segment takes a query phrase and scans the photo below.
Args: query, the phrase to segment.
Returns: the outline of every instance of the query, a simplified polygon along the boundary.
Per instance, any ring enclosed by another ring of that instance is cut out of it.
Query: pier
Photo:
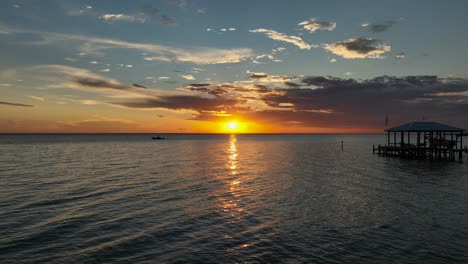
[[[384,156],[391,156],[410,159],[430,159],[463,160],[463,153],[468,153],[468,148],[463,146],[463,137],[468,135],[465,129],[450,126],[434,122],[412,122],[385,130],[387,144],[383,145],[373,146],[373,153]]]

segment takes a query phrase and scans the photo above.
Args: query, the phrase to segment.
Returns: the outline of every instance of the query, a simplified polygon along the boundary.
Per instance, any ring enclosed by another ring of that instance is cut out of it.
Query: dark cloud
[[[341,124],[348,125],[359,124],[368,126],[379,126],[385,113],[391,113],[395,122],[403,122],[420,119],[423,114],[446,119],[458,124],[464,118],[462,109],[468,109],[468,96],[460,96],[461,93],[468,93],[468,80],[460,80],[439,78],[435,76],[413,76],[399,77],[383,76],[365,80],[343,79],[331,77],[316,76],[303,78],[303,83],[316,87],[312,89],[285,89],[280,93],[266,95],[263,99],[268,106],[276,107],[283,103],[293,104],[295,112],[289,113],[289,121],[293,120],[302,122],[311,125],[319,123],[329,126]],[[287,121],[288,112],[274,112],[277,120],[282,114]],[[307,119],[305,113],[309,113],[311,118]],[[268,115],[269,111],[262,116]]]
[[[144,7],[143,7],[142,11],[145,17],[154,20],[159,20],[162,24],[170,26],[174,26],[177,24],[176,21],[171,18],[165,14],[162,13],[160,9],[155,7],[150,6],[146,6]]]
[[[209,83],[196,83],[194,84],[190,84],[190,86],[195,87],[207,87],[212,85]]]
[[[256,79],[262,78],[266,78],[267,76],[266,74],[254,73],[255,74],[251,74],[249,77],[249,78]]]
[[[386,31],[391,28],[391,27],[397,23],[396,21],[386,21],[384,22],[379,24],[375,23],[376,24],[370,24],[369,27],[370,31],[371,31],[374,33],[380,33]]]
[[[175,110],[186,109],[198,111],[215,111],[228,110],[233,107],[238,103],[242,103],[242,100],[240,100],[233,98],[215,97],[211,98],[198,96],[182,95],[175,95],[173,96],[163,96],[156,98],[151,98],[135,101],[115,103],[113,104],[131,108],[138,108],[142,109],[157,108],[163,108]]]
[[[35,105],[24,104],[18,103],[14,103],[10,102],[0,101],[0,105],[16,106],[23,107],[35,107]]]
[[[409,121],[420,120],[422,115],[438,121],[463,127],[468,121],[464,114],[468,108],[468,80],[449,78],[440,78],[436,76],[406,76],[402,77],[384,76],[364,80],[350,79],[345,79],[329,76],[309,76],[302,79],[302,84],[288,85],[288,88],[277,88],[273,86],[265,85],[240,84],[236,85],[225,85],[223,93],[218,95],[220,99],[234,92],[240,93],[237,98],[243,100],[258,101],[270,108],[247,109],[241,100],[223,110],[228,109],[228,113],[241,115],[246,118],[272,124],[288,125],[292,122],[303,126],[333,128],[343,128],[382,129],[385,119],[385,114],[389,114],[392,124],[404,123]],[[193,119],[200,120],[220,120],[219,116],[210,112],[205,108]],[[200,92],[211,94],[220,87],[213,84],[209,86],[198,87]],[[212,111],[220,108],[214,109],[209,107]]]
[[[296,79],[296,77],[284,76],[273,75],[269,75],[264,73],[253,73],[248,77],[251,79],[257,80],[261,82],[283,82],[292,80]]]
[[[334,22],[320,21],[314,18],[313,18],[308,21],[304,21],[298,24],[299,25],[303,27],[306,30],[312,33],[316,32],[318,30],[328,30],[330,31],[335,29],[336,27],[336,23]]]
[[[468,123],[466,112],[468,108],[468,79],[442,78],[435,76],[381,76],[369,79],[347,79],[330,76],[306,76],[300,82],[270,82],[259,84],[248,82],[218,83],[196,83],[180,87],[184,94],[168,95],[147,91],[130,86],[126,86],[107,79],[91,78],[83,78],[75,79],[74,88],[78,85],[82,88],[129,90],[133,93],[141,93],[145,98],[126,99],[122,101],[109,103],[125,107],[145,109],[160,108],[175,110],[185,109],[194,111],[193,120],[218,120],[234,115],[250,120],[285,126],[292,124],[309,127],[338,128],[372,129],[377,132],[384,128],[385,114],[389,114],[391,125],[422,119],[423,115],[430,120],[461,127]],[[11,104],[0,101],[1,104]]]
[[[85,88],[91,88],[106,89],[127,90],[128,90],[129,87],[116,82],[114,82],[110,80],[102,78],[83,77],[79,77],[73,80],[78,85]]]
[[[205,93],[218,96],[224,94],[228,92],[225,89],[221,88],[215,88],[197,87],[188,87],[184,90],[199,92]]]
[[[383,58],[381,55],[391,49],[390,45],[383,44],[380,40],[371,38],[364,38],[361,37],[349,39],[341,42],[323,45],[325,49],[335,54],[349,59],[362,58]]]
[[[142,88],[146,89],[148,88],[142,85],[137,84],[133,84],[131,85],[138,88]]]
[[[290,87],[296,88],[300,87],[300,85],[296,83],[290,82],[285,82],[283,83]]]
[[[171,18],[166,15],[161,15],[160,18],[161,23],[162,23],[169,26],[175,26],[177,23]]]

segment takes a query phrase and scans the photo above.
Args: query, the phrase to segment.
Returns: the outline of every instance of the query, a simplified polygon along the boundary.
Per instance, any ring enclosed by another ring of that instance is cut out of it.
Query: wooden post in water
[[[342,139],[341,144],[341,149],[343,152],[344,145],[344,141]]]
[[[459,160],[461,161],[463,157],[463,132],[460,132],[460,145]]]

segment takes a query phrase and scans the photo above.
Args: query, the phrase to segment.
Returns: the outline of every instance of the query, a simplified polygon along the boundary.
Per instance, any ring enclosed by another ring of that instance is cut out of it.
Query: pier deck
[[[398,157],[412,159],[433,159],[462,160],[464,153],[468,153],[468,148],[463,146],[463,136],[467,136],[464,129],[449,126],[433,122],[413,122],[385,130],[387,133],[387,144],[383,145],[373,146],[373,153],[378,155]]]

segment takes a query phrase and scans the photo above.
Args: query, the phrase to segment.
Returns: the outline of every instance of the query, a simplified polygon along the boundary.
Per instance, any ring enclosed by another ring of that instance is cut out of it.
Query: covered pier
[[[464,129],[450,126],[434,122],[412,122],[385,130],[387,144],[383,146],[379,145],[377,147],[373,146],[373,153],[385,156],[393,156],[412,159],[426,159],[424,158],[435,159],[462,160],[464,152],[468,153],[468,149],[463,146],[463,136],[467,136]]]

